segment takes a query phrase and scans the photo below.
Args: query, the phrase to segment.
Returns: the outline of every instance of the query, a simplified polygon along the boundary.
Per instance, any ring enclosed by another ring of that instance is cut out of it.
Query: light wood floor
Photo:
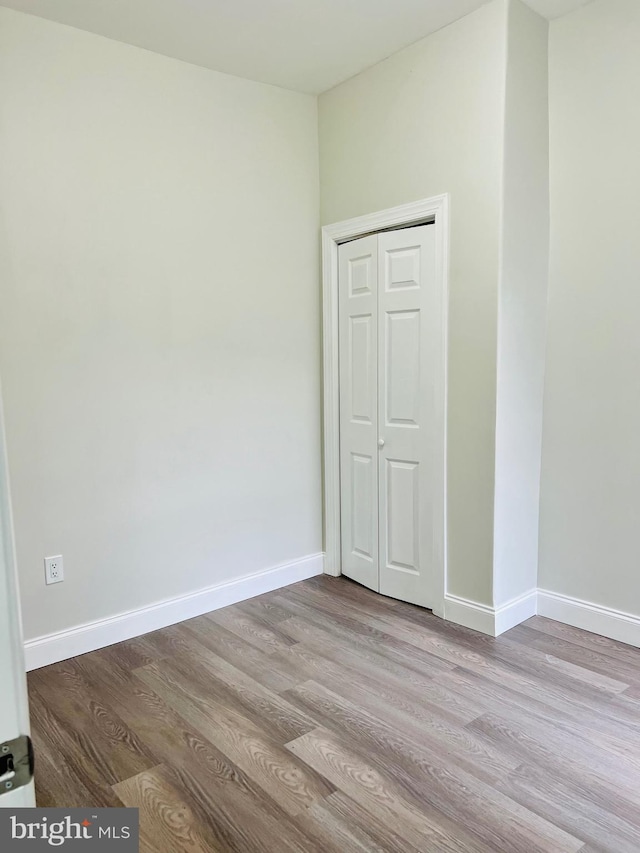
[[[445,851],[531,853],[640,852],[640,651],[536,616],[497,640],[443,622],[428,612],[375,595],[349,581],[322,576],[155,633],[34,672],[29,677],[36,758],[36,783],[39,806],[139,806],[142,850],[157,853],[321,851],[325,853]]]

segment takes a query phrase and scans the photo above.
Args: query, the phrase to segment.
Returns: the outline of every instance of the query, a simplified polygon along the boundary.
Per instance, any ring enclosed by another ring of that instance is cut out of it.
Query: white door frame
[[[29,721],[28,700],[21,618],[10,495],[8,466],[4,436],[4,426],[1,389],[0,390],[0,647],[0,672],[3,678],[0,713],[0,744],[29,734]],[[36,805],[33,778],[27,785],[13,789],[13,781],[4,781],[0,787],[0,808],[32,807]]]
[[[446,586],[447,551],[447,355],[448,321],[449,222],[449,195],[444,194],[322,227],[323,287],[323,313],[324,503],[325,573],[336,577],[341,574],[339,370],[338,279],[338,247],[340,243],[386,229],[431,222],[436,224],[436,277],[440,296],[442,331],[441,363],[436,373],[440,378],[437,394],[438,423],[435,428],[439,437],[440,459],[439,469],[441,480],[437,487],[442,497],[440,513],[434,533],[436,540],[436,553],[442,555],[442,565],[437,567],[432,582],[434,606],[432,611],[442,617],[444,613],[444,598]]]

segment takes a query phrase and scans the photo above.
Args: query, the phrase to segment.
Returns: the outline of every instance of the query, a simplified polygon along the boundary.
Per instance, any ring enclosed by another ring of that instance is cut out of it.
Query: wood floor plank
[[[619,683],[611,691],[609,685],[603,690],[600,674],[594,672],[585,666],[571,665],[536,649],[525,648],[520,644],[510,640],[508,633],[496,639],[483,635],[476,640],[466,631],[458,631],[456,626],[444,622],[442,627],[432,624],[419,630],[414,629],[415,621],[407,625],[401,622],[390,626],[390,633],[405,638],[407,642],[446,660],[455,665],[464,668],[500,683],[508,679],[523,684],[528,681],[532,695],[539,691],[538,683],[542,681],[549,692],[553,691],[562,698],[580,702],[586,708],[599,707],[599,692],[619,692]],[[379,620],[383,626],[388,620],[387,616],[384,622]]]
[[[444,749],[432,738],[424,737],[421,741],[414,730],[408,735],[382,723],[366,712],[310,681],[290,692],[299,696],[310,712],[322,718],[323,726],[344,738],[371,762],[371,766],[391,779],[406,799],[418,808],[427,804],[451,820],[462,819],[493,850],[510,853],[515,843],[527,851],[577,850],[584,844],[497,791],[493,784],[495,777],[487,784],[485,767],[490,757],[474,742],[471,754],[475,756],[475,762],[469,760],[468,751],[461,756],[453,749]],[[393,763],[389,761],[390,756],[396,757]]]
[[[535,702],[544,697],[544,703],[556,711],[570,715],[586,713],[601,716],[614,722],[616,727],[620,724],[634,726],[633,712],[612,706],[610,694],[591,689],[583,681],[569,678],[552,666],[541,665],[539,652],[532,651],[528,657],[526,650],[518,649],[515,658],[507,640],[501,637],[502,643],[496,643],[494,652],[475,655],[468,650],[468,639],[462,640],[467,648],[464,653],[452,646],[450,642],[441,645],[439,650],[459,660],[459,669],[473,674],[493,683],[498,687],[505,686]],[[450,684],[450,673],[433,676],[440,684]]]
[[[151,663],[163,657],[155,646],[147,639],[148,635],[135,638],[110,646],[105,649],[100,651],[107,653],[114,662],[123,667],[131,669]]]
[[[612,657],[616,660],[628,663],[633,667],[637,667],[637,649],[624,643],[589,632],[540,616],[535,616],[524,622],[523,626],[564,640],[571,644],[580,646]]]
[[[419,853],[418,849],[404,839],[397,833],[378,815],[366,810],[342,791],[337,791],[326,800],[327,807],[333,815],[337,815],[352,831],[363,835],[369,843],[368,850],[374,851],[378,849],[392,853]]]
[[[251,614],[237,608],[224,608],[208,615],[208,619],[235,634],[260,650],[269,653],[286,648],[294,642],[290,637],[280,631],[276,625],[270,624],[264,617]]]
[[[599,850],[609,853],[638,853],[638,828],[588,797],[575,786],[542,768],[531,765],[522,765],[497,784],[500,789],[509,796],[574,836],[597,846]]]
[[[431,676],[436,673],[449,670],[451,665],[442,660],[423,653],[413,645],[397,638],[390,633],[380,629],[375,622],[380,613],[374,609],[372,617],[362,612],[358,613],[355,606],[348,609],[341,603],[337,603],[324,593],[315,592],[310,602],[303,602],[301,593],[289,594],[286,591],[279,593],[279,600],[284,601],[291,612],[306,624],[312,624],[320,629],[325,629],[329,623],[334,643],[343,640],[351,646],[356,642],[360,648],[388,658],[389,662],[399,667],[414,670],[421,675]],[[287,631],[287,625],[297,623],[295,619],[281,621],[280,626],[283,631]]]
[[[153,690],[133,672],[126,671],[120,667],[109,666],[105,659],[92,655],[89,663],[86,656],[77,661],[78,666],[88,669],[87,677],[95,687],[115,709],[123,720],[136,731],[140,739],[153,754],[159,766],[170,755],[173,764],[191,763],[195,759],[210,760],[205,751],[212,745],[203,739],[202,734],[178,713],[170,703],[170,696],[166,693],[161,696]]]
[[[405,603],[379,594],[343,577],[336,578],[328,575],[320,575],[302,583],[293,584],[285,588],[287,593],[292,592],[302,593],[305,598],[319,591],[337,598],[344,604],[345,608],[355,606],[356,610],[381,612],[398,614],[398,607],[402,607]],[[417,608],[424,617],[429,620],[435,618],[430,611],[423,608]],[[283,590],[279,590],[274,594],[279,595]]]
[[[114,790],[120,798],[125,806],[139,809],[140,825],[140,853],[155,853],[159,850],[186,851],[190,853],[224,853],[226,848],[208,833],[203,825],[193,813],[181,792],[165,780],[160,767],[148,770],[115,785]]]
[[[494,723],[499,726],[503,723],[524,733],[532,732],[560,758],[572,758],[592,763],[604,777],[615,774],[633,779],[635,774],[640,774],[640,754],[621,739],[615,739],[606,735],[594,733],[589,738],[585,738],[585,726],[579,721],[563,719],[557,719],[551,724],[545,719],[527,709],[513,710],[503,706],[496,711],[486,712],[464,727],[470,729],[483,728]]]
[[[56,717],[72,739],[76,739],[85,746],[90,740],[92,753],[101,756],[101,763],[110,783],[121,781],[154,765],[155,759],[141,742],[136,733],[129,728],[108,703],[102,701],[102,697],[93,692],[90,685],[85,679],[77,663],[71,660],[33,674],[31,681],[33,691]]]
[[[202,690],[202,686],[175,669],[168,671],[164,667],[160,680],[156,676],[156,671],[141,670],[136,674],[164,695],[167,702],[197,731],[275,800],[290,814],[297,814],[316,800],[327,796],[335,790],[320,776],[293,758],[270,732],[250,721],[239,711],[211,698]]]
[[[423,679],[418,683],[406,681],[400,673],[381,672],[375,669],[364,669],[358,658],[347,664],[339,651],[323,648],[316,643],[300,642],[278,656],[297,676],[295,685],[311,679],[330,687],[337,681],[350,684],[372,693],[379,698],[381,704],[407,711],[417,718],[434,715],[462,725],[476,718],[481,712],[474,700],[467,700],[431,679]]]
[[[584,743],[585,752],[576,754],[568,745],[564,745],[559,754],[555,744],[547,744],[545,734],[538,730],[533,732],[525,728],[517,721],[508,721],[496,714],[485,714],[468,725],[475,731],[484,734],[489,741],[509,752],[516,758],[520,757],[523,763],[530,762],[582,789],[588,800],[592,800],[622,818],[634,824],[640,829],[640,798],[636,779],[623,773],[614,772],[609,768],[601,768],[591,760],[589,753],[589,742]]]
[[[237,609],[241,612],[262,619],[272,626],[277,627],[279,622],[283,621],[291,616],[291,612],[283,608],[275,597],[273,591],[247,600],[236,605]]]
[[[292,702],[296,702],[314,718],[322,721],[323,726],[349,732],[353,738],[364,737],[371,748],[375,742],[377,751],[391,752],[399,758],[414,754],[411,744],[420,751],[428,749],[430,754],[440,755],[442,762],[450,762],[475,774],[480,778],[491,780],[499,779],[513,770],[520,762],[516,759],[486,745],[482,738],[471,736],[467,728],[456,727],[434,716],[426,720],[416,720],[406,715],[395,713],[389,716],[388,711],[381,711],[379,705],[363,692],[355,691],[354,702],[346,698],[342,683],[338,682],[330,689],[309,680],[285,694]]]
[[[288,821],[289,817],[280,803],[265,794],[264,790],[199,732],[184,723],[179,725],[182,743],[181,748],[170,749],[171,765],[161,766],[160,771],[166,783],[179,793],[178,801],[186,801],[216,841],[213,849],[228,851],[260,850],[265,838],[274,837],[274,828],[281,826],[280,834],[286,836],[289,824],[293,838],[288,849],[301,850],[300,828]],[[302,847],[311,850],[316,849],[310,840]],[[311,768],[307,768],[308,775],[315,774]]]
[[[151,747],[160,751],[166,738],[167,752],[171,759],[171,767],[153,768],[154,774],[161,773],[161,783],[165,790],[171,788],[176,792],[173,798],[174,803],[187,803],[190,809],[199,814],[199,819],[215,842],[210,845],[212,850],[236,851],[261,850],[264,838],[273,837],[275,826],[282,826],[280,834],[286,837],[287,831],[284,822],[287,816],[280,802],[266,796],[265,791],[194,727],[166,704],[172,697],[166,696],[162,704],[166,710],[158,711],[155,701],[150,707],[156,708],[156,716],[147,729],[146,738]],[[300,828],[292,824],[293,841],[283,849],[312,851],[316,848],[310,838],[301,843]],[[166,841],[163,846],[153,847],[160,842],[156,838],[151,849],[173,853],[174,848]],[[171,739],[167,739],[167,730],[160,725],[168,715],[172,722]],[[311,768],[304,767],[306,776],[320,779]],[[210,719],[201,727],[209,731],[213,727]],[[152,820],[152,814],[142,813],[141,820]],[[333,789],[328,785],[323,792],[329,794]],[[115,789],[122,795],[123,788],[118,784]],[[138,676],[134,673],[131,678],[136,681]],[[297,760],[288,752],[290,760]]]
[[[300,679],[286,666],[281,666],[276,654],[268,654],[219,625],[212,629],[211,619],[199,617],[183,623],[181,627],[191,638],[190,650],[203,647],[243,672],[262,686],[277,692],[294,686]],[[198,645],[193,645],[196,640]]]
[[[640,728],[629,725],[627,721],[612,720],[596,709],[584,706],[554,692],[545,690],[544,681],[537,684],[528,679],[523,680],[506,678],[502,684],[462,668],[458,668],[434,679],[436,683],[445,687],[467,701],[475,701],[478,712],[477,717],[484,713],[507,709],[514,714],[522,712],[545,721],[551,717],[557,726],[576,724],[585,739],[604,743],[615,751],[633,749],[640,752]],[[623,694],[608,699],[603,697],[602,708],[610,709],[611,703],[625,700]],[[628,708],[620,714],[630,713],[632,709]]]
[[[240,771],[226,761],[215,760],[206,772],[202,764],[167,766],[162,768],[167,780],[184,795],[206,829],[216,837],[224,850],[240,853],[263,853],[270,848],[287,853],[323,853],[323,849],[317,841],[300,829],[294,819],[289,820],[287,815],[276,801],[268,797]]]
[[[393,783],[357,754],[347,748],[338,736],[323,728],[319,728],[287,744],[289,749],[327,778],[337,787],[371,813],[376,814],[400,837],[420,849],[431,849],[454,853],[489,853],[491,848],[484,846],[480,840],[471,836],[461,827],[457,830],[451,827],[447,819],[427,804],[418,809],[406,800],[402,793]]]
[[[426,610],[380,596],[345,579],[322,576],[29,674],[38,804],[42,806],[138,806],[141,810],[142,850],[149,853],[266,853],[447,853],[637,853],[640,840],[640,650],[537,617],[496,639],[438,619]]]
[[[149,633],[140,638],[146,642],[147,647],[151,649],[154,656],[154,660],[159,660],[182,653],[188,653],[190,647],[189,640],[185,635],[181,624],[177,624],[158,630]]]
[[[156,663],[135,671],[137,675],[151,686],[160,682],[170,686],[175,682],[205,702],[213,700],[232,708],[236,708],[249,719],[271,733],[274,740],[284,742],[314,728],[316,723],[305,714],[290,704],[278,694],[263,687],[234,666],[211,654],[204,655],[197,650],[194,654]]]
[[[535,649],[544,653],[546,659],[564,660],[572,667],[581,669],[591,674],[593,686],[613,692],[620,692],[633,684],[640,684],[640,673],[637,666],[632,663],[570,641],[537,631],[521,624],[509,633],[509,640],[525,646],[527,650]]]
[[[416,848],[390,829],[371,812],[366,812],[355,802],[340,792],[336,792],[327,798],[313,803],[304,813],[297,816],[296,820],[312,837],[317,838],[324,850],[333,853],[396,853],[401,850],[405,853],[417,853]]]
[[[281,629],[294,639],[318,650],[326,656],[338,663],[343,662],[366,675],[381,679],[387,676],[394,681],[400,680],[416,688],[429,684],[433,675],[447,671],[451,668],[438,666],[428,672],[420,671],[403,660],[399,660],[388,653],[382,640],[379,646],[361,643],[357,636],[352,636],[349,645],[344,642],[337,642],[333,635],[333,626],[322,628],[313,621],[299,616],[295,616],[281,623]]]
[[[73,763],[63,756],[58,757],[57,753],[53,753],[44,740],[32,729],[32,737],[35,753],[38,757],[34,775],[37,804],[41,807],[50,808],[58,806],[62,803],[69,807],[81,807],[89,803],[96,805],[94,784],[88,787],[74,770]],[[108,806],[121,805],[115,795],[111,796],[111,792],[108,788],[101,793],[106,794],[106,799],[100,797],[99,802]]]
[[[110,784],[117,780],[101,749],[96,749],[94,740],[90,735],[74,730],[70,720],[60,719],[53,713],[47,703],[34,687],[32,675],[29,679],[30,714],[33,741],[39,748],[36,754],[35,771],[36,789],[46,791],[43,804],[48,801],[51,806],[70,806],[92,805],[98,807],[116,807],[121,805]],[[55,776],[47,779],[47,772],[55,767]],[[62,789],[55,783],[58,776],[63,780]],[[39,760],[40,750],[44,745],[43,764]]]

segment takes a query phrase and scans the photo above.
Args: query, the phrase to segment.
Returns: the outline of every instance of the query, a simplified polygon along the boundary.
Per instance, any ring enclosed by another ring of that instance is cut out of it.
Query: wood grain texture
[[[119,784],[114,787],[125,806],[138,808],[140,812],[140,853],[153,853],[158,850],[187,849],[196,853],[209,853],[209,851],[223,851],[224,847],[208,836],[206,829],[197,818],[178,790],[164,780],[161,768],[145,771]]]
[[[262,853],[273,850],[301,853],[557,853],[638,853],[640,844],[640,650],[537,617],[496,639],[441,621],[427,611],[381,597],[345,579],[321,577],[29,674],[38,804],[42,806],[138,806],[143,853]]]

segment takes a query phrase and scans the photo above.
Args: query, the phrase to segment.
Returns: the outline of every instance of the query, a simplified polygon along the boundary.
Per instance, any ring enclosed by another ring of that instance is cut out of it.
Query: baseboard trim
[[[146,607],[134,610],[27,641],[24,645],[27,672],[32,670],[79,655],[156,630],[300,581],[322,574],[324,567],[324,555],[319,553],[282,565],[206,588],[189,594],[158,602]]]
[[[640,616],[609,608],[586,601],[546,590],[538,589],[538,615],[546,617],[615,640],[635,646],[640,648]]]
[[[282,565],[145,607],[30,640],[24,643],[27,672],[32,670],[123,641],[321,574],[326,571],[324,554],[319,553]],[[451,594],[444,595],[444,619],[494,637],[499,635],[536,614],[640,648],[640,616],[631,614],[538,588],[495,608]]]
[[[537,608],[537,590],[533,589],[520,596],[515,598],[496,608],[467,599],[449,594],[445,595],[444,619],[448,620],[480,632],[496,637],[518,624],[536,614]]]
[[[457,596],[446,594],[444,618],[455,623],[489,635],[496,637],[537,614],[617,641],[640,647],[640,616],[609,608],[590,602],[541,589],[534,589],[496,608]]]
[[[444,616],[446,620],[495,637],[495,613],[493,608],[471,600],[445,593],[444,608]]]
[[[498,636],[535,615],[537,612],[537,590],[533,589],[509,601],[495,609],[495,631],[494,636]]]

